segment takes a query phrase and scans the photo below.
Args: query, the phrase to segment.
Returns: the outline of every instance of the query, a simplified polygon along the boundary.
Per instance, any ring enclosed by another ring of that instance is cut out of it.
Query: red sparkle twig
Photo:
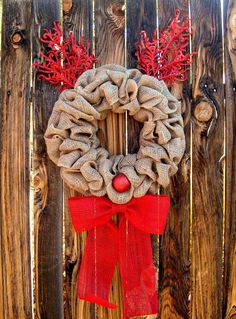
[[[79,76],[85,71],[92,68],[94,63],[97,61],[93,53],[89,54],[90,42],[82,37],[77,42],[70,31],[68,38],[63,39],[63,31],[59,22],[55,21],[53,24],[54,26],[52,30],[45,29],[40,41],[46,45],[47,51],[46,53],[40,52],[40,55],[44,61],[41,63],[34,63],[33,66],[38,69],[38,79],[43,79],[56,86],[59,91],[70,88],[73,88]]]
[[[180,11],[176,10],[176,15],[171,22],[167,30],[162,32],[159,38],[157,36],[157,31],[155,31],[151,40],[147,36],[146,32],[142,31],[140,35],[141,37],[140,41],[136,45],[136,54],[138,61],[139,69],[148,75],[154,76],[160,80],[164,80],[167,84],[171,84],[175,81],[182,81],[186,80],[187,76],[186,72],[188,72],[192,57],[197,52],[188,53],[186,49],[189,44],[189,40],[191,32],[189,25],[189,19],[186,19],[181,25],[179,22]]]

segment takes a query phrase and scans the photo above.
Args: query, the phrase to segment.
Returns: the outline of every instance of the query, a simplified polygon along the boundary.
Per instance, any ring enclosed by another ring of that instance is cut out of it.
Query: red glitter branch
[[[45,29],[40,41],[46,44],[48,50],[46,54],[40,51],[40,55],[43,59],[43,63],[34,63],[33,66],[37,68],[39,73],[38,79],[43,79],[56,86],[59,91],[63,91],[65,89],[73,88],[79,76],[87,70],[92,68],[96,60],[93,53],[89,55],[90,42],[81,37],[78,43],[70,31],[68,38],[63,39],[63,31],[59,22],[55,21],[53,24],[54,26],[52,30]]]
[[[190,54],[186,52],[186,48],[189,44],[189,37],[191,33],[191,30],[189,26],[189,19],[186,19],[181,25],[179,22],[180,11],[176,9],[176,15],[171,22],[167,30],[162,32],[159,39],[157,36],[157,29],[153,35],[152,40],[149,40],[145,31],[141,31],[141,40],[136,45],[136,54],[138,61],[139,69],[148,75],[153,76],[160,80],[164,80],[167,84],[171,84],[175,81],[183,81],[187,79],[186,73],[189,69],[191,62],[191,57],[195,52]]]

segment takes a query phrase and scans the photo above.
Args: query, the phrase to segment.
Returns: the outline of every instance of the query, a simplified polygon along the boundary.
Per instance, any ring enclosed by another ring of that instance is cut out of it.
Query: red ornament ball
[[[122,173],[118,173],[112,180],[112,185],[113,187],[117,192],[121,193],[125,192],[129,190],[131,186],[131,184],[129,180],[126,176],[126,175]]]

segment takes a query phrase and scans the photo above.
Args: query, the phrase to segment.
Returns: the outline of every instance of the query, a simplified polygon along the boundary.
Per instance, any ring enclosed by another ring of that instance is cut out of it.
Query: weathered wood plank
[[[86,39],[90,41],[91,45],[92,45],[93,32],[92,28],[93,28],[92,20],[93,16],[93,5],[92,0],[63,0],[63,29],[66,37],[70,33],[68,32],[73,31],[73,35],[78,39],[83,35]]]
[[[154,0],[147,1],[141,0],[134,1],[130,0],[127,0],[126,4],[127,8],[127,68],[137,68],[137,59],[135,55],[136,48],[136,44],[140,38],[140,33],[142,30],[146,30],[148,36],[151,37],[153,33],[157,26],[156,1]],[[139,123],[132,118],[128,118],[128,153],[135,153],[139,148],[139,140],[138,138],[141,127],[140,123]]]
[[[35,250],[35,318],[63,318],[63,278],[62,274],[63,268],[62,245],[63,200],[62,183],[58,167],[50,161],[47,155],[46,148],[43,136],[47,126],[48,119],[50,115],[58,94],[52,86],[43,81],[34,81],[33,100],[34,141],[34,152],[33,156],[34,162],[34,183],[35,187],[34,198]],[[33,62],[39,58],[39,51],[43,49],[39,39],[42,34],[43,29],[52,27],[53,20],[60,20],[60,1],[55,0],[51,1],[41,0],[35,0],[33,4],[34,23],[33,30],[34,37],[33,50]]]
[[[225,70],[226,88],[225,92],[226,118],[226,163],[225,167],[226,171],[225,204],[225,217],[224,262],[224,273],[223,296],[223,317],[227,319],[236,318],[236,222],[236,165],[235,161],[236,155],[236,113],[235,109],[236,101],[236,96],[235,92],[236,88],[236,46],[235,42],[236,34],[236,0],[229,0],[224,2],[224,24],[225,46]]]
[[[222,205],[223,194],[222,189],[223,180],[221,167],[224,143],[224,103],[222,71],[222,46],[221,13],[220,2],[215,0],[192,0],[191,5],[193,32],[193,51],[199,51],[193,66],[194,75],[193,80],[192,127],[192,209],[192,272],[191,318],[221,318],[222,314]]]
[[[124,33],[125,23],[124,1],[110,0],[97,0],[95,3],[95,44],[96,56],[98,60],[97,66],[113,63],[125,65],[125,37]],[[124,115],[118,115],[110,113],[105,121],[102,121],[100,127],[104,142],[105,145],[111,154],[121,154],[125,152]],[[116,268],[110,293],[110,298],[111,302],[119,305],[119,307],[113,310],[100,307],[97,310],[97,316],[104,319],[108,318],[111,319],[122,318],[122,292],[118,269]]]
[[[190,255],[189,257],[190,245],[190,116],[191,112],[190,99],[190,89],[189,80],[186,80],[184,83],[176,82],[171,86],[171,91],[182,104],[182,114],[184,118],[186,143],[186,149],[185,154],[179,166],[179,170],[172,180],[169,189],[164,191],[169,193],[172,200],[165,232],[161,242],[160,257],[160,317],[164,319],[172,317],[179,318],[188,318],[190,285],[189,271]],[[166,29],[175,15],[177,7],[181,12],[181,20],[188,18],[188,1],[158,0],[158,13],[159,31]]]
[[[102,65],[113,63],[124,65],[125,64],[124,43],[124,27],[125,19],[124,2],[115,0],[97,0],[95,4],[95,40],[96,56],[98,60],[97,66]]]
[[[19,2],[15,0],[3,0],[2,32],[1,65],[1,82],[0,131],[0,179],[1,183],[0,192],[0,198],[1,202],[0,207],[0,275],[1,279],[0,294],[0,318],[32,318],[31,278],[29,204],[29,187],[30,183],[29,179],[30,175],[29,160],[29,120],[30,98],[30,67],[31,45],[30,41],[31,19],[31,1],[26,0]]]
[[[110,0],[99,0],[95,2],[95,49],[97,60],[98,58],[97,66],[114,63],[125,66],[125,39],[124,34],[125,20],[124,1]],[[106,120],[100,126],[101,132],[106,146],[111,154],[121,154],[125,152],[124,122],[125,116],[122,114],[118,115],[111,113],[109,113]],[[118,136],[113,133],[118,132]]]
[[[153,35],[153,33],[157,26],[157,18],[156,1],[154,0],[147,1],[143,0],[131,1],[133,0],[127,0],[126,3],[127,14],[126,12],[127,20],[127,59],[126,63],[128,68],[138,68],[137,59],[135,55],[136,48],[136,44],[140,38],[140,32],[145,29],[149,37]],[[132,118],[128,116],[128,153],[136,153],[139,148],[139,135],[142,125],[136,121]],[[153,258],[155,266],[158,268],[159,259],[159,239],[157,235],[152,235]],[[156,316],[151,315],[144,318],[156,318]]]
[[[66,319],[88,318],[91,319],[95,317],[95,306],[85,301],[78,299],[77,292],[77,279],[79,268],[82,258],[87,236],[87,233],[78,234],[74,231],[67,203],[70,196],[80,195],[64,184],[64,224],[65,234],[64,232],[65,240],[65,269],[66,273],[65,292],[65,310],[64,315]],[[63,25],[64,35],[67,36],[71,30],[74,36],[77,40],[82,36],[89,40],[92,48],[92,23],[93,7],[92,0],[63,0]]]

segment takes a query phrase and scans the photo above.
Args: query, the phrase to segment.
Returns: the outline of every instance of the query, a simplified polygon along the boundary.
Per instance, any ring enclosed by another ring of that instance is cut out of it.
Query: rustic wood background
[[[182,17],[190,15],[193,30],[189,51],[198,51],[189,74],[189,80],[184,83],[175,83],[171,88],[173,94],[182,102],[187,148],[178,173],[167,190],[160,190],[171,194],[172,202],[168,222],[164,236],[152,236],[154,262],[157,268],[158,291],[160,300],[160,319],[207,319],[236,318],[236,102],[236,0],[197,0],[19,0],[2,0],[0,4],[2,13],[1,46],[0,164],[0,319],[62,319],[122,319],[122,306],[115,310],[108,310],[76,299],[77,277],[87,234],[74,234],[67,207],[67,198],[75,193],[61,182],[59,170],[47,157],[43,136],[54,103],[59,95],[49,84],[35,80],[36,76],[30,65],[38,58],[41,45],[39,38],[44,28],[51,27],[54,20],[59,20],[63,25],[65,36],[71,30],[78,39],[82,34],[90,40],[98,58],[97,66],[107,63],[117,63],[130,67],[137,67],[135,56],[135,44],[142,29],[147,30],[149,36],[157,26],[159,31],[167,26],[178,7],[182,12]],[[136,152],[138,145],[139,124],[124,116],[111,114],[106,121],[101,123],[101,137],[111,153]],[[116,270],[110,295],[112,302],[122,304],[122,293],[118,270]]]

